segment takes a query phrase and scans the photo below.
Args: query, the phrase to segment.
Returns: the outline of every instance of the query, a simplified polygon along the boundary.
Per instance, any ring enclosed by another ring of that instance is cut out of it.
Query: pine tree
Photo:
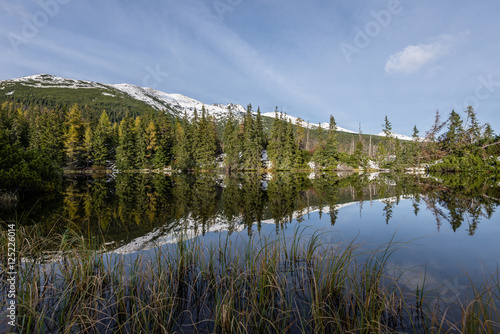
[[[336,166],[338,159],[338,142],[336,136],[336,132],[337,126],[334,117],[330,114],[330,118],[328,134],[324,149],[324,161],[326,162],[325,167],[332,167]]]
[[[194,158],[192,140],[192,135],[191,124],[190,124],[186,113],[182,120],[182,124],[178,119],[176,122],[174,132],[175,139],[174,148],[174,152],[176,164],[177,167],[183,170],[186,170],[194,168]]]
[[[258,107],[255,122],[255,135],[256,141],[258,146],[263,149],[267,146],[267,142],[265,137],[264,130],[260,108],[261,107]]]
[[[295,165],[302,163],[302,155],[299,153],[298,146],[294,130],[291,121],[286,121],[286,115],[279,113],[276,107],[274,122],[273,120],[268,147],[268,157],[272,162],[273,166],[279,169],[290,169]]]
[[[297,161],[296,162],[296,157],[298,149],[291,121],[282,120],[283,124],[284,132],[283,141],[281,144],[282,148],[282,152],[281,168],[286,169],[291,169]]]
[[[390,162],[390,158],[394,151],[394,139],[392,131],[392,125],[388,118],[386,114],[384,121],[383,126],[382,124],[384,136],[382,140],[378,146],[378,159],[380,164],[386,164]]]
[[[148,147],[145,122],[144,118],[146,117],[137,116],[134,125],[135,141],[136,163],[136,167],[141,169],[145,169],[149,168],[148,152],[147,145]]]
[[[313,156],[313,159],[315,163],[323,168],[333,168],[337,165],[338,161],[339,145],[336,136],[336,123],[334,118],[331,114],[330,119],[329,127],[326,140],[323,137],[323,130],[319,127],[321,130],[318,131],[318,141],[316,149]]]
[[[227,119],[224,125],[223,136],[223,150],[225,154],[225,164],[226,168],[230,171],[237,169],[239,163],[240,147],[238,135],[238,125],[235,120],[234,115],[232,111],[230,111]]]
[[[438,110],[436,110],[434,123],[431,129],[427,131],[423,147],[423,153],[427,160],[435,160],[439,159],[443,155],[438,146],[437,141],[437,137],[440,132],[446,123],[441,121],[441,116]]]
[[[146,157],[150,163],[151,163],[154,156],[158,148],[158,140],[157,129],[155,124],[153,120],[150,120],[147,127],[146,128]]]
[[[127,116],[120,121],[119,132],[119,144],[117,148],[117,158],[116,165],[118,169],[125,170],[130,170],[135,168],[136,164],[136,140],[135,127],[134,120]]]
[[[304,127],[304,123],[302,119],[301,118],[297,118],[295,125],[296,125],[296,136],[297,146],[301,149],[305,149],[306,147],[306,135]]]
[[[196,126],[195,141],[195,157],[197,164],[203,167],[210,167],[214,165],[217,148],[218,136],[215,124],[212,120],[210,116],[206,112],[204,105],[202,108],[202,115],[197,124],[192,126]]]
[[[464,131],[461,118],[459,114],[452,110],[449,117],[447,122],[448,124],[448,131],[446,132],[441,140],[443,148],[446,152],[451,153],[456,152],[461,146],[464,139]]]
[[[318,127],[317,139],[312,159],[315,164],[316,168],[321,167],[319,168],[323,168],[326,164],[325,156],[324,152],[325,144],[324,131],[320,123],[319,122]]]
[[[65,137],[65,150],[68,163],[71,166],[77,166],[81,164],[82,160],[82,155],[84,151],[83,143],[84,135],[84,130],[85,132],[81,111],[76,103],[73,107],[71,107],[68,113],[66,122],[67,130]]]
[[[111,158],[113,148],[112,137],[112,132],[113,130],[108,116],[105,110],[101,114],[94,136],[93,145],[94,152],[93,156],[94,164],[98,166],[105,166],[107,161],[107,160]]]
[[[89,167],[91,162],[93,158],[93,133],[90,124],[86,124],[85,126],[84,141],[84,152],[83,156],[85,160],[86,166]]]
[[[283,148],[282,146],[284,131],[283,127],[282,114],[278,112],[278,106],[275,110],[275,115],[270,132],[270,136],[269,141],[267,148],[268,159],[271,161],[274,167],[278,167],[281,163],[283,152]]]
[[[262,138],[257,132],[256,125],[253,118],[252,111],[252,106],[253,105],[249,104],[244,118],[243,131],[243,140],[242,151],[243,164],[244,168],[252,170],[258,170],[261,166]]]
[[[41,109],[39,115],[36,116],[30,129],[30,148],[34,150],[38,150],[41,154],[47,157],[59,166],[63,166],[66,162],[65,149],[65,128],[64,130],[65,117],[62,111],[51,110],[47,109]]]
[[[467,116],[467,120],[466,124],[468,124],[468,126],[465,132],[466,136],[466,140],[468,144],[474,144],[477,140],[481,139],[480,138],[481,127],[477,119],[476,113],[473,108],[472,106],[469,106],[466,111]]]
[[[416,125],[414,125],[412,137],[411,150],[410,157],[411,155],[411,162],[412,164],[416,162],[417,163],[417,167],[420,167],[420,159],[421,155],[420,148],[420,142],[419,131]]]
[[[489,123],[486,123],[484,127],[483,137],[487,142],[491,141],[495,138],[495,134],[493,129]]]
[[[168,165],[170,165],[173,155],[174,135],[172,126],[170,122],[165,116],[166,115],[161,115],[157,121],[157,141],[158,143],[156,152],[153,161],[153,165],[157,168],[163,168]]]

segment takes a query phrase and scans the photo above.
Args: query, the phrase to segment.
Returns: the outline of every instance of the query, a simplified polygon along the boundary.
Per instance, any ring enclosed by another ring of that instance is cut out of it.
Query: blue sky
[[[251,103],[265,112],[273,111],[275,107],[311,122],[326,122],[332,113],[340,126],[357,131],[360,123],[363,133],[380,133],[385,114],[392,123],[394,131],[410,135],[415,124],[423,134],[431,127],[436,109],[446,118],[453,108],[463,116],[467,105],[473,105],[482,124],[488,122],[500,133],[500,19],[500,2],[492,0],[465,1],[395,0],[358,1],[236,0],[103,0],[99,1],[55,0],[0,0],[0,80],[42,73],[106,83],[128,83],[155,88],[170,93],[180,93],[207,103]]]

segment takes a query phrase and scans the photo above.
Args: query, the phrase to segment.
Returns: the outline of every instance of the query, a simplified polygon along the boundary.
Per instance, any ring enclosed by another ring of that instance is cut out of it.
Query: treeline
[[[164,111],[149,110],[135,116],[127,114],[118,121],[112,123],[107,111],[98,111],[77,105],[56,109],[5,102],[0,107],[0,189],[19,189],[52,190],[57,184],[62,168],[114,168],[124,171],[151,169],[209,170],[224,169],[228,171],[269,169],[280,170],[311,169],[324,170],[368,168],[369,160],[373,160],[382,168],[398,170],[439,161],[431,166],[431,170],[443,172],[474,169],[498,170],[499,140],[489,124],[481,125],[472,107],[467,108],[465,123],[454,110],[445,121],[441,121],[438,112],[433,127],[427,132],[425,140],[420,139],[418,129],[414,126],[413,141],[401,141],[394,136],[391,124],[386,115],[383,126],[384,136],[374,145],[364,135],[352,135],[352,144],[348,152],[339,143],[335,119],[331,115],[328,129],[304,127],[300,120],[295,125],[277,110],[272,123],[265,129],[259,107],[255,113],[250,104],[243,116],[230,113],[223,123],[219,123],[203,109],[194,111],[194,117],[173,118]]]

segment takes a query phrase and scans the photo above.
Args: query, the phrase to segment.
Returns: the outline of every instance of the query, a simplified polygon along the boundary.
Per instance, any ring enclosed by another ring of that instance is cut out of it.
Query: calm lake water
[[[188,175],[122,174],[111,176],[66,178],[63,192],[42,197],[26,197],[14,208],[1,208],[0,219],[30,226],[38,225],[48,234],[64,232],[68,228],[77,230],[85,236],[100,235],[110,253],[133,258],[138,254],[153,251],[155,247],[174,247],[181,232],[188,238],[199,236],[206,242],[217,241],[228,234],[236,241],[242,241],[250,235],[272,238],[278,233],[292,237],[297,228],[304,228],[304,234],[321,233],[321,241],[332,246],[353,240],[369,251],[391,240],[403,243],[389,261],[394,275],[402,275],[402,282],[413,288],[421,284],[424,277],[427,286],[438,290],[444,300],[454,301],[465,293],[469,279],[479,282],[497,269],[500,258],[500,215],[497,211],[500,195],[500,188],[497,181],[486,176],[448,176],[439,180],[432,177],[375,174],[364,176],[356,174],[340,176],[333,174],[316,175],[283,173],[270,175],[241,174],[232,176],[210,174]]]

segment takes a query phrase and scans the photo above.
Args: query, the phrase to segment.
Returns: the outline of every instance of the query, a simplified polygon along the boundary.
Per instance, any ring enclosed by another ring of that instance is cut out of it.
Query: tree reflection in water
[[[194,226],[195,232],[202,235],[218,224],[223,224],[229,232],[246,230],[249,235],[260,231],[262,222],[272,220],[278,232],[294,219],[300,222],[306,221],[311,211],[318,210],[329,215],[331,225],[335,225],[339,217],[339,205],[358,201],[361,213],[365,202],[380,200],[384,203],[383,213],[387,224],[391,224],[392,212],[402,199],[412,199],[413,214],[418,217],[422,203],[433,213],[439,230],[443,224],[449,224],[454,231],[466,224],[468,233],[472,235],[478,230],[480,219],[490,219],[499,203],[500,191],[495,179],[486,174],[467,178],[462,175],[441,176],[439,180],[431,177],[421,177],[403,174],[374,176],[354,174],[339,176],[335,174],[324,174],[317,177],[296,173],[280,173],[265,175],[247,173],[227,175],[205,174],[176,174],[172,175],[120,173],[113,177],[67,177],[64,192],[41,198],[24,198],[19,207],[1,210],[1,217],[4,221],[15,220],[24,225],[37,225],[41,231],[62,232],[68,228],[76,229],[85,236],[103,236],[102,241],[119,245],[158,229],[164,233]]]

